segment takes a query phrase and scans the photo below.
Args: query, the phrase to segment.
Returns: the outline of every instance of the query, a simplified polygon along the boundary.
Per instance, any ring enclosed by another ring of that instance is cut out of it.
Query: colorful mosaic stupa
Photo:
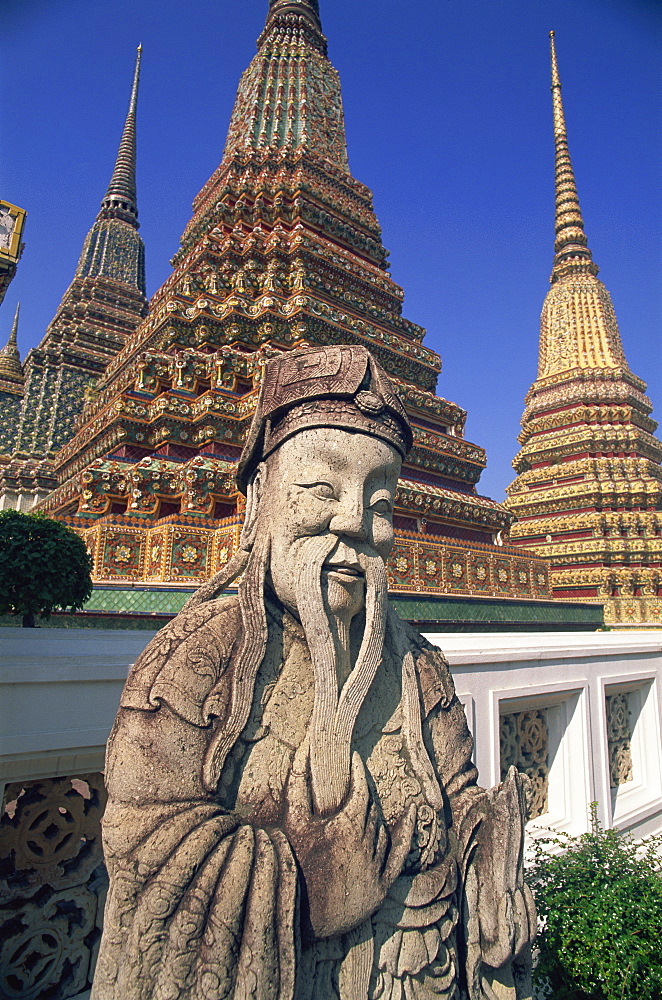
[[[22,367],[16,343],[16,323],[8,344],[0,354],[0,509],[10,507],[27,510],[57,487],[55,455],[74,433],[74,425],[86,399],[93,397],[95,384],[147,312],[144,266],[144,246],[138,231],[135,171],[136,149],[136,112],[141,50],[138,50],[129,108],[112,177],[96,219],[85,241],[75,274],[39,346],[30,351]]]
[[[17,343],[20,303],[18,303],[16,309],[10,335],[6,345],[0,349],[0,460],[2,452],[9,449],[13,440],[12,436],[12,430],[17,427],[20,419],[24,396],[24,387],[25,379]]]
[[[653,434],[656,428],[644,382],[628,369],[609,292],[597,277],[598,270],[588,247],[569,153],[553,32],[551,36],[552,86],[556,156],[556,243],[551,285],[542,310],[538,375],[526,398],[520,441],[522,447],[513,463],[518,475],[508,490],[508,506],[519,519],[510,532],[511,541],[550,558],[554,597],[604,602],[606,622],[662,624],[662,444]]]
[[[397,383],[415,429],[415,446],[404,470],[397,497],[397,545],[390,563],[391,587],[397,592],[536,600],[549,598],[547,562],[500,543],[513,518],[504,507],[478,494],[475,486],[486,463],[483,449],[463,439],[466,411],[434,394],[441,366],[439,355],[423,346],[424,330],[402,317],[403,291],[391,280],[370,190],[351,176],[348,164],[339,78],[328,58],[317,0],[272,0],[256,55],[241,79],[222,161],[196,198],[170,277],[151,301],[149,313],[110,364],[53,464],[58,486],[40,508],[68,522],[84,535],[92,552],[97,589],[149,590],[152,610],[160,588],[172,592],[196,585],[227,561],[238,543],[243,503],[235,488],[235,468],[255,404],[264,360],[272,354],[304,345],[353,343],[368,346]]]

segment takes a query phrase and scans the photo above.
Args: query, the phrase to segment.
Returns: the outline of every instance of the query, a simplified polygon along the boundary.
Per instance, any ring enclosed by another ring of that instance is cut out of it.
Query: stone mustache
[[[110,797],[103,827],[110,886],[92,1000],[520,1000],[530,997],[530,945],[536,924],[533,903],[522,878],[524,810],[521,777],[512,769],[504,783],[489,791],[477,787],[470,734],[444,657],[389,608],[385,562],[393,544],[392,511],[401,463],[412,443],[412,431],[395,389],[371,355],[361,347],[340,346],[284,353],[265,363],[257,410],[238,470],[238,484],[247,501],[240,551],[151,642],[129,675],[108,747],[106,778]],[[219,596],[231,581],[239,577],[238,596]]]

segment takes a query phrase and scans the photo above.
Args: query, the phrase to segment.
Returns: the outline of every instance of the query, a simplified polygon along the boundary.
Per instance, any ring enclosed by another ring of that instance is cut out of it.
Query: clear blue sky
[[[405,289],[405,316],[428,329],[427,344],[439,352],[444,365],[437,392],[468,410],[467,437],[486,448],[489,462],[478,489],[500,501],[510,480],[524,396],[536,373],[540,308],[547,288],[553,250],[553,154],[547,32],[555,29],[571,149],[588,236],[601,277],[612,294],[630,368],[647,382],[657,418],[662,420],[661,135],[662,4],[646,0],[320,0],[331,58],[342,79],[350,163],[354,175],[372,188],[394,277]],[[21,300],[20,352],[38,343],[72,277],[80,250],[109,180],[127,106],[136,45],[143,43],[143,66],[139,104],[138,196],[150,296],[167,277],[194,196],[220,161],[238,77],[253,56],[268,0],[0,0],[2,23],[0,195],[28,210],[24,256],[0,312],[0,340],[8,335],[16,301]]]

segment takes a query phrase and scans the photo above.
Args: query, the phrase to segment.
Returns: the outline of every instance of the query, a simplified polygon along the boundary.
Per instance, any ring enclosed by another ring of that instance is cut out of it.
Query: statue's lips
[[[355,579],[362,579],[364,575],[360,567],[344,563],[326,563],[323,567],[324,571],[334,573],[348,580]]]

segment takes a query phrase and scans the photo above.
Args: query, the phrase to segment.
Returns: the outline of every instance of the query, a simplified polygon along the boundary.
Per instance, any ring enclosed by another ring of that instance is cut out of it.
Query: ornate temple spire
[[[10,335],[7,344],[0,351],[0,383],[15,383],[21,386],[23,385],[24,375],[17,344],[17,336],[20,306],[20,301],[17,305]],[[3,388],[8,389],[7,384]]]
[[[327,58],[327,43],[322,31],[317,0],[271,0],[264,30],[258,40],[258,52],[241,79],[225,148],[224,161],[234,154],[248,154],[282,150],[303,151],[333,164],[345,173],[349,173],[340,83],[337,73]]]
[[[17,301],[16,309],[9,339],[0,352],[3,361],[7,358],[15,358],[20,368],[21,357],[18,351],[17,341],[18,333],[18,319],[21,308],[21,303]]]
[[[99,218],[118,218],[138,225],[137,220],[138,214],[136,188],[136,115],[142,46],[138,45],[133,81],[128,111],[112,176],[101,206]]]
[[[553,282],[566,271],[568,261],[573,261],[573,269],[588,270],[594,274],[598,274],[598,267],[592,263],[592,256],[584,230],[584,224],[569,150],[555,44],[555,33],[550,31],[551,62],[551,84],[553,108],[555,151],[555,186],[556,190],[555,257],[552,275]]]
[[[17,337],[18,325],[20,310],[20,300],[17,304],[11,332],[7,347],[11,346],[17,349]]]
[[[552,62],[552,102],[554,113],[554,143],[556,151],[556,228],[555,254],[550,287],[543,308],[540,327],[540,352],[538,366],[538,379],[575,369],[595,370],[599,369],[628,370],[612,302],[608,291],[597,277],[598,269],[594,263],[588,246],[570,157],[553,30],[550,34]]]
[[[108,278],[134,287],[145,296],[145,252],[143,243],[138,233],[139,226],[136,187],[136,113],[142,46],[138,46],[129,107],[111,180],[92,228],[86,238],[77,268],[77,278],[96,277]]]
[[[551,280],[541,314],[538,374],[527,395],[519,439],[521,447],[512,464],[519,475],[508,488],[507,506],[519,518],[510,531],[510,541],[551,559],[550,577],[555,598],[603,602],[606,622],[654,622],[658,628],[662,613],[660,547],[648,542],[662,532],[662,443],[653,435],[656,427],[645,384],[627,365],[611,296],[599,278],[587,244],[568,147],[553,31],[551,37],[552,89],[556,154],[556,250]]]

